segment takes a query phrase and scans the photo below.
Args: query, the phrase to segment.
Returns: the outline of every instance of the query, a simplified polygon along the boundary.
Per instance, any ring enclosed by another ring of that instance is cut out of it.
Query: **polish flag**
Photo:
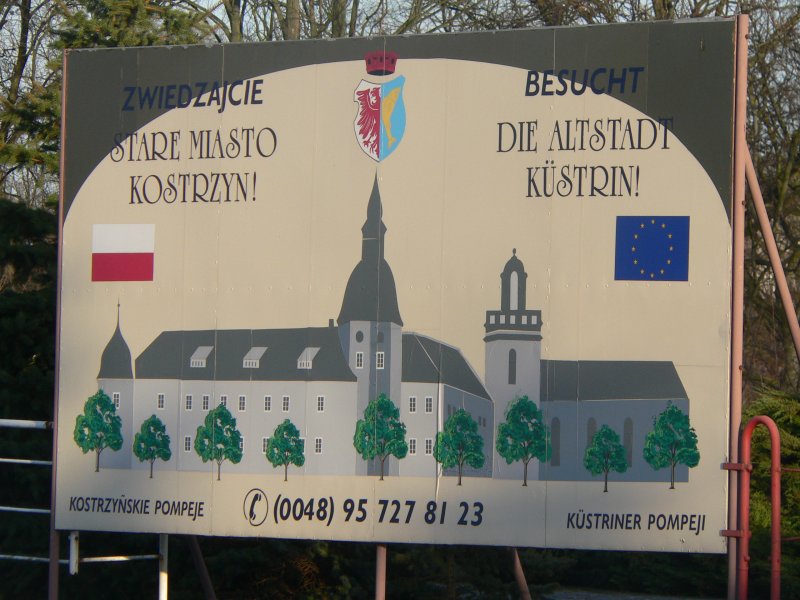
[[[155,225],[151,224],[94,224],[92,236],[92,281],[152,281],[154,272]]]

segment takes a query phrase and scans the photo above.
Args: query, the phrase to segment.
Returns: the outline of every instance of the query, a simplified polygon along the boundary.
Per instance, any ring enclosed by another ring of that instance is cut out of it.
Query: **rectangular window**
[[[430,396],[426,396],[425,399],[425,411],[428,415],[429,414],[433,412],[433,398]]]
[[[157,393],[157,408],[160,409],[164,409],[165,407],[165,394],[161,393]]]
[[[363,368],[363,352],[357,352],[356,355],[356,368],[360,369]]]
[[[433,446],[433,442],[432,438],[426,438],[425,441],[425,453],[426,455],[430,455],[432,454]]]
[[[202,410],[207,411],[209,410],[210,402],[210,396],[208,395],[203,395],[202,398]]]
[[[192,410],[192,395],[188,393],[185,397],[185,409],[188,411]]]
[[[115,391],[112,395],[113,402],[115,409],[115,410],[119,410],[120,406],[120,393]]]
[[[324,412],[325,398],[326,397],[319,395],[321,396],[317,396],[317,412]]]
[[[266,453],[267,451],[268,444],[269,438],[265,437],[264,437],[262,439],[262,453]]]
[[[409,399],[409,413],[415,413],[416,411],[416,397],[414,396],[410,396]]]
[[[323,445],[323,440],[321,437],[317,437],[316,439],[315,437],[315,454],[320,454],[322,453]]]
[[[264,411],[266,412],[270,412],[271,410],[271,401],[272,399],[270,395],[266,395],[264,398]]]
[[[246,410],[246,396],[242,395],[240,395],[238,399],[238,403],[239,411],[242,412]]]
[[[384,369],[384,352],[380,351],[376,353],[376,369]]]
[[[227,395],[221,395],[220,398],[220,405],[221,405],[227,408]]]
[[[415,438],[411,438],[410,440],[409,438],[408,451],[409,455],[415,455],[416,453],[416,440]]]
[[[285,412],[289,412],[290,402],[290,398],[288,395],[284,395],[282,399],[282,411]]]
[[[184,439],[184,451],[187,452],[191,452],[192,440],[190,436],[185,436]]]

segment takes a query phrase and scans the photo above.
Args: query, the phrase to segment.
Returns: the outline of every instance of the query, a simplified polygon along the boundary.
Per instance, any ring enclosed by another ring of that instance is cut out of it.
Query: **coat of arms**
[[[360,148],[375,161],[380,162],[393,153],[402,139],[405,131],[406,117],[403,95],[404,75],[384,82],[373,82],[362,79],[354,93],[354,99],[358,107],[354,128]],[[383,77],[394,74],[397,58],[394,52],[376,51],[367,54],[365,58],[367,71],[370,75]]]

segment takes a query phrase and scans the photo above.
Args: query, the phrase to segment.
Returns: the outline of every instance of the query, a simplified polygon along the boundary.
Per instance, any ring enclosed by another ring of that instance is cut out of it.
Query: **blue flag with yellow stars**
[[[688,281],[689,231],[689,216],[617,216],[616,228],[615,280],[658,281]]]

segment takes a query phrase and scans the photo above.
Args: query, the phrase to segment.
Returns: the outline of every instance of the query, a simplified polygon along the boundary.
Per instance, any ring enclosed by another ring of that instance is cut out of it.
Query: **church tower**
[[[400,402],[402,367],[402,320],[399,312],[396,288],[392,272],[384,257],[384,237],[387,229],[382,220],[382,205],[376,176],[367,207],[367,216],[362,228],[362,246],[361,259],[352,272],[347,284],[340,313],[338,317],[338,330],[343,352],[358,382],[357,418],[363,418],[364,411],[369,402],[381,394],[386,394],[399,408]],[[380,474],[380,464],[373,461],[368,464],[359,458],[356,474]],[[389,459],[386,463],[386,473],[392,475],[398,474],[397,460]]]
[[[100,369],[97,377],[98,389],[102,389],[114,403],[117,415],[121,417],[123,444],[120,450],[115,452],[109,450],[102,453],[101,459],[101,467],[124,468],[129,468],[133,462],[132,447],[132,441],[134,433],[133,415],[134,387],[131,352],[121,332],[120,323],[120,306],[118,303],[116,328],[101,356]]]
[[[526,396],[538,405],[540,401],[541,322],[541,310],[528,310],[526,304],[526,284],[527,274],[514,249],[501,274],[501,296],[500,309],[487,311],[485,325],[485,385],[494,403],[494,415],[495,437],[498,426],[505,421],[505,413],[509,404],[517,397]],[[493,477],[505,479],[523,479],[523,466],[521,462],[509,464],[498,454],[493,443]],[[537,471],[531,463],[528,472],[529,479],[537,479]]]

